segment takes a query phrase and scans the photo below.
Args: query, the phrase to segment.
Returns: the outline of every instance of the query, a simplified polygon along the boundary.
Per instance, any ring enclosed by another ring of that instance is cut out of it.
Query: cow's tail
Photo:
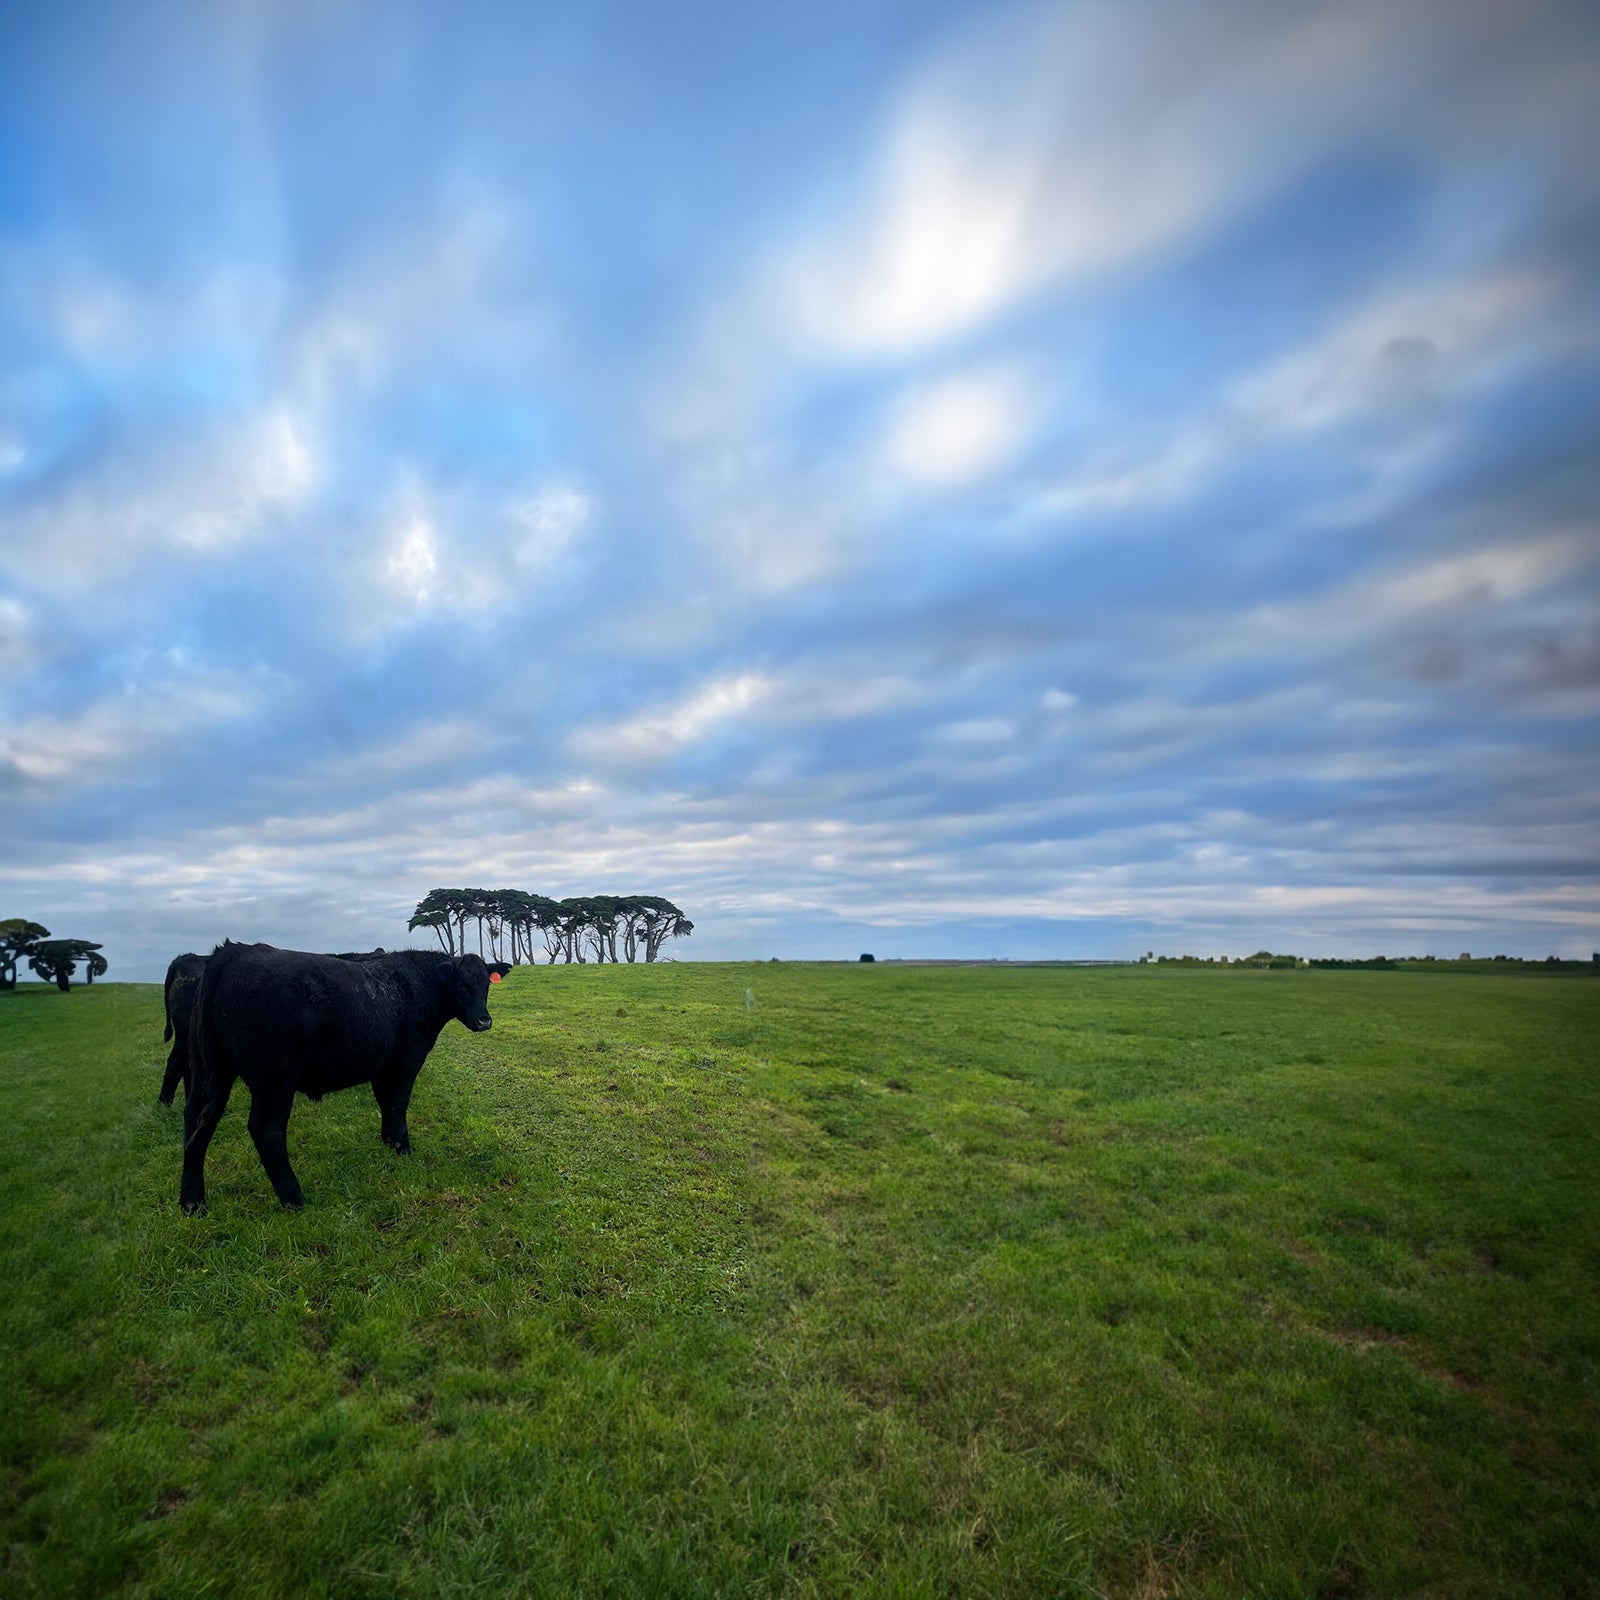
[[[164,1004],[166,1016],[165,1030],[163,1036],[163,1042],[171,1042],[174,1032],[171,1009],[172,992],[175,974],[174,966],[169,965],[164,987]]]
[[[217,1093],[221,1064],[221,1047],[215,1030],[215,992],[219,983],[238,955],[249,947],[225,939],[205,962],[194,1004],[188,1038],[190,1077],[187,1105],[205,1105]]]

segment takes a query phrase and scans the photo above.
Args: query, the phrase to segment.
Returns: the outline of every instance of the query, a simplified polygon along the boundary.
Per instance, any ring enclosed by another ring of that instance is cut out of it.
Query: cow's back
[[[407,1011],[406,997],[375,968],[320,954],[267,947],[224,947],[228,957],[209,987],[206,1026],[208,1049],[220,1051],[253,1091],[281,1084],[287,1079],[317,1095],[368,1080],[386,1067],[395,1053]]]

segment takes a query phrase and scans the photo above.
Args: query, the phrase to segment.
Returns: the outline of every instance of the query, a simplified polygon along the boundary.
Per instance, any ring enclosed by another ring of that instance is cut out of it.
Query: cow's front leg
[[[303,1205],[303,1193],[287,1157],[286,1128],[293,1102],[294,1088],[292,1084],[257,1094],[253,1092],[251,1109],[247,1125],[263,1166],[281,1203],[296,1210]]]
[[[400,1077],[373,1080],[373,1090],[380,1112],[382,1141],[397,1153],[404,1155],[411,1153],[407,1117],[410,1097],[416,1074],[412,1073]]]

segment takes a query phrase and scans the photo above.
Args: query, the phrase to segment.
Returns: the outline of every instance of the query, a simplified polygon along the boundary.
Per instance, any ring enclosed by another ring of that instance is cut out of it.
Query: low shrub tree
[[[54,939],[37,942],[29,955],[28,966],[45,981],[53,981],[62,992],[69,991],[71,978],[80,962],[84,963],[87,973],[86,982],[92,983],[94,977],[104,975],[109,965],[100,954],[101,944],[79,939]]]
[[[49,930],[42,925],[23,918],[11,918],[0,922],[0,989],[7,990],[16,988],[18,962],[31,955],[39,941],[49,937]]]

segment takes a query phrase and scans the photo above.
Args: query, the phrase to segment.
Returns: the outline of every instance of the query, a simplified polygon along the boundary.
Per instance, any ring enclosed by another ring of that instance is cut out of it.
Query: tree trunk
[[[55,974],[55,980],[60,991],[68,992],[70,987],[68,971],[64,968],[58,968]]]

